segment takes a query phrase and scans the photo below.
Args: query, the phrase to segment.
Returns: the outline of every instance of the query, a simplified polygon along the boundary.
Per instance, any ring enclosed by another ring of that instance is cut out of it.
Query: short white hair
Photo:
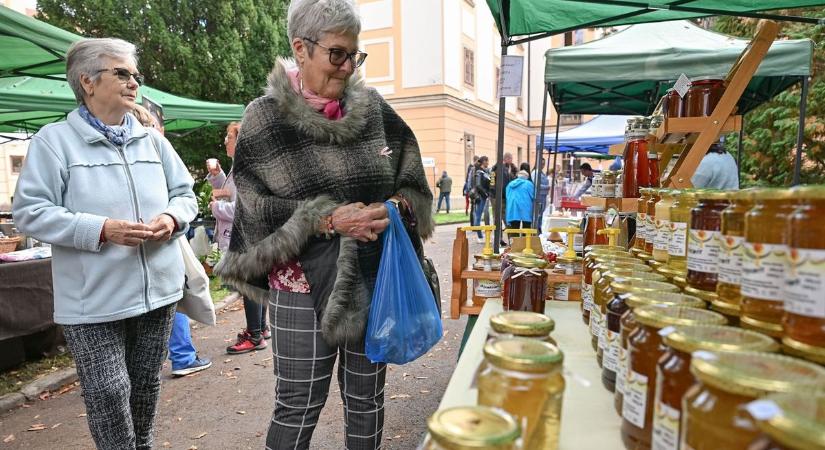
[[[351,0],[291,0],[288,10],[287,32],[290,44],[296,38],[306,38],[316,41],[321,40],[326,33],[349,33],[357,37],[361,30],[360,18],[355,6]]]
[[[85,92],[82,87],[81,80],[82,75],[88,76],[92,81],[96,81],[100,76],[99,70],[104,69],[104,59],[109,58],[117,60],[125,60],[137,65],[136,49],[134,45],[124,40],[113,38],[91,38],[80,40],[72,44],[66,55],[66,74],[67,80],[79,104],[83,104]]]

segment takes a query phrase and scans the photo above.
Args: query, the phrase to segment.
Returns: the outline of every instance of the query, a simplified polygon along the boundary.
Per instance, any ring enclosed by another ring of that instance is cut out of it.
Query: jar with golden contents
[[[647,204],[651,197],[651,192],[652,188],[640,188],[640,196],[637,202],[636,227],[634,245],[635,253],[643,253],[648,233],[647,224]]]
[[[580,284],[577,282],[575,286],[569,282],[554,282],[553,289],[553,300],[559,301],[580,300]],[[581,268],[581,264],[582,258],[576,257],[558,256],[553,272],[562,275],[575,275],[577,270]]]
[[[712,308],[728,316],[740,316],[741,296],[740,288],[741,284],[742,262],[744,247],[745,215],[753,206],[753,190],[743,190],[729,193],[730,205],[721,214],[720,242],[718,270],[718,279],[717,288],[718,300],[712,303]]]
[[[750,352],[717,352],[697,351],[692,354],[690,371],[699,382],[687,390],[682,402],[682,414],[681,447],[685,449],[704,450],[733,449],[745,449],[759,434],[753,422],[747,414],[745,406],[755,399],[774,393],[808,393],[820,391],[825,387],[825,368],[797,358],[768,353]]]
[[[525,311],[505,311],[492,316],[490,320],[490,331],[488,334],[488,340],[500,338],[519,337],[530,338],[555,344],[551,334],[555,327],[555,323],[553,319],[543,314]]]
[[[596,256],[600,255],[609,254],[623,255],[629,257],[630,255],[625,249],[614,246],[591,246],[589,250],[585,248],[585,256],[583,260],[582,287],[581,286],[582,300],[582,310],[583,320],[585,324],[589,324],[590,313],[593,303],[593,281],[592,277],[596,264]]]
[[[749,445],[748,450],[820,450],[825,449],[825,393],[803,395],[799,394],[774,394],[762,399],[757,400],[748,404],[747,409],[761,432],[762,436]]]
[[[825,234],[822,229],[825,222],[825,186],[806,186],[792,189],[795,201],[801,205],[791,216],[788,224],[787,237],[789,264],[785,279],[783,333],[782,341],[787,351],[820,364],[825,364]]]
[[[520,426],[511,415],[502,410],[481,406],[460,406],[437,411],[428,419],[427,424],[430,435],[422,450],[467,450],[471,449],[488,450],[517,450],[521,446],[517,444],[521,434]]]
[[[649,271],[645,264],[636,258],[610,255],[601,255],[596,257],[595,262],[596,265],[594,269],[591,277],[593,284],[593,303],[591,307],[589,324],[594,337],[599,335],[596,332],[600,323],[602,307],[610,297],[603,297],[602,292],[604,289],[604,282],[600,283],[602,275],[607,268],[614,267],[631,268],[640,271]],[[594,314],[597,319],[593,320]]]
[[[602,181],[602,185],[601,196],[607,198],[614,198],[616,190],[617,175],[614,171],[606,170],[601,174],[603,174]]]
[[[614,297],[610,285],[615,276],[631,277],[635,278],[644,277],[655,281],[663,279],[658,274],[654,274],[648,267],[635,263],[629,264],[615,263],[600,266],[597,272],[596,282],[594,286],[594,304],[591,313],[591,317],[590,326],[593,348],[598,351],[598,344],[600,339],[602,339],[602,332],[606,322],[606,304]]]
[[[645,233],[644,256],[648,256],[649,255],[652,260],[652,255],[654,243],[656,237],[657,231],[655,220],[655,204],[661,200],[660,193],[663,189],[655,188],[651,188],[650,191],[649,198],[645,207],[646,214],[645,223]]]
[[[683,272],[687,270],[687,239],[691,217],[691,211],[697,203],[696,191],[682,191],[676,198],[670,208],[670,241],[668,245],[668,266],[674,270],[678,270]]]
[[[659,332],[662,328],[679,325],[689,326],[696,325],[723,325],[727,320],[721,315],[711,311],[680,306],[662,305],[653,305],[635,309],[634,314],[639,327],[628,338],[628,368],[622,413],[622,440],[627,448],[640,448],[649,449],[651,445],[653,426],[653,412],[656,382],[656,365],[663,352]]]
[[[721,191],[701,191],[697,196],[697,204],[692,210],[688,237],[687,274],[686,280],[688,285],[699,290],[710,291],[715,293],[717,285],[718,262],[719,256],[719,236],[721,228],[721,213],[729,204],[726,193]]]
[[[662,329],[660,333],[665,347],[664,356],[657,362],[656,389],[653,424],[652,450],[678,450],[680,440],[680,424],[682,416],[682,398],[686,392],[696,381],[690,370],[691,354],[696,350],[741,352],[745,351],[766,352],[776,352],[780,346],[772,339],[760,333],[729,326],[701,325],[697,326],[679,326]]]
[[[668,190],[662,189],[660,192],[660,199],[655,206],[655,223],[656,233],[652,253],[654,260],[660,262],[667,263],[669,258],[668,249],[671,238],[670,219],[670,209],[677,195],[681,192],[677,190]]]
[[[514,269],[510,277],[507,310],[524,311],[531,311],[539,313],[544,313],[545,307],[545,300],[547,285],[547,274],[544,269],[547,263],[543,260],[523,257],[521,258],[513,258],[512,262]]]
[[[740,318],[742,326],[753,329],[778,338],[782,336],[782,329],[784,280],[787,264],[787,244],[786,240],[787,220],[797,205],[789,189],[766,188],[755,191],[754,198],[755,206],[745,215],[745,236],[741,286],[742,301]]]
[[[565,382],[562,373],[563,354],[557,347],[551,344],[531,339],[520,338],[497,339],[487,343],[484,348],[485,361],[477,379],[478,404],[502,409],[515,417],[516,421],[522,425],[524,448],[553,449],[558,448],[562,401]]]

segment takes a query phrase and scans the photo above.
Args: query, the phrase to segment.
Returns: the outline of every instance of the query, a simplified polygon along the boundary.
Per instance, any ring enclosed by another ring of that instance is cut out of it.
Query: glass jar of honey
[[[488,334],[488,340],[513,337],[519,337],[530,338],[555,344],[551,334],[555,328],[555,324],[554,320],[543,314],[525,311],[505,311],[494,315],[490,319],[490,330]]]
[[[603,173],[602,184],[602,197],[609,198],[614,198],[616,190],[616,185],[617,177],[615,172],[606,169]]]
[[[686,117],[707,117],[711,115],[722,96],[725,89],[725,79],[717,77],[701,77],[691,80],[691,86],[685,97],[686,111]]]
[[[682,414],[682,399],[685,393],[696,381],[690,370],[691,354],[695,351],[734,351],[776,352],[779,347],[773,339],[760,333],[729,326],[706,325],[680,326],[662,329],[660,333],[665,347],[664,355],[657,362],[656,389],[653,424],[652,449],[657,450],[675,450],[679,448],[680,436],[680,425]]]
[[[596,255],[612,254],[630,256],[630,254],[623,248],[612,246],[591,246],[585,249],[585,255],[583,259],[582,285],[581,289],[582,299],[582,316],[585,324],[589,324],[590,313],[593,303],[593,278],[592,280],[593,271],[596,265]]]
[[[644,252],[644,248],[648,233],[647,226],[647,204],[651,196],[651,188],[640,188],[640,196],[637,202],[636,227],[633,249],[634,248],[637,254]]]
[[[664,281],[663,277],[650,271],[646,266],[633,264],[634,265],[615,264],[613,265],[607,265],[600,269],[599,275],[594,286],[594,306],[591,312],[591,318],[590,327],[593,347],[597,352],[597,361],[598,359],[599,342],[604,343],[605,336],[603,336],[604,329],[606,325],[606,305],[614,296],[611,285],[615,278],[620,277],[641,280]]]
[[[784,280],[787,264],[787,243],[786,239],[787,221],[797,206],[790,189],[764,188],[756,191],[754,195],[754,206],[745,216],[745,232],[744,253],[742,266],[741,291],[742,299],[740,320],[743,327],[754,329],[777,338],[781,338],[782,330]]]
[[[554,449],[558,447],[562,401],[565,382],[562,373],[563,354],[557,347],[551,344],[531,339],[519,338],[493,340],[484,346],[485,361],[477,379],[479,405],[500,408],[512,415],[522,425],[524,448]]]
[[[581,292],[576,292],[581,288],[578,282],[575,286],[569,282],[553,282],[553,300],[562,301],[579,300]],[[577,270],[581,268],[581,264],[582,258],[576,257],[558,256],[553,271],[554,274],[565,275],[575,275]]]
[[[598,299],[597,284],[600,278],[604,268],[615,266],[624,267],[631,267],[636,268],[641,271],[647,271],[642,262],[632,257],[628,254],[598,254],[593,259],[590,281],[590,293],[591,303],[590,301],[587,317],[587,323],[591,325],[590,316],[593,312],[593,310],[598,309]]]
[[[752,352],[717,352],[697,351],[692,354],[690,370],[698,382],[685,393],[682,402],[682,448],[699,450],[744,449],[759,435],[758,431],[746,411],[745,406],[754,399],[774,393],[808,393],[821,391],[825,385],[825,368],[797,358],[768,353]]]
[[[697,196],[697,204],[692,210],[688,237],[687,272],[687,284],[695,289],[716,292],[717,280],[719,253],[719,238],[721,227],[721,213],[729,204],[726,193],[722,191],[700,191]]]
[[[821,364],[825,364],[825,234],[822,227],[825,222],[825,186],[808,186],[793,188],[794,203],[799,203],[799,208],[790,216],[787,233],[788,257],[788,266],[785,279],[783,333],[782,342],[787,352]]]
[[[666,91],[664,103],[664,113],[667,118],[674,118],[685,117],[685,103],[682,97],[675,89],[671,88]]]
[[[697,205],[697,193],[694,191],[681,191],[680,195],[677,196],[670,208],[670,241],[668,245],[668,266],[672,268],[683,272],[687,270],[687,252],[689,227],[691,218],[691,210]]]
[[[761,432],[762,436],[749,445],[748,450],[820,450],[825,449],[825,394],[821,393],[816,395],[784,394],[774,394],[762,399],[757,400],[748,404],[747,409]]]
[[[422,450],[468,450],[472,449],[487,450],[516,450],[521,447],[517,444],[521,434],[520,426],[511,415],[499,409],[480,406],[460,406],[437,411],[428,419],[427,424],[430,435]]]
[[[681,191],[661,189],[660,194],[661,200],[656,203],[655,208],[655,222],[656,232],[652,254],[655,261],[666,263],[668,262],[668,248],[671,240],[670,217],[670,209],[676,197]]]
[[[655,220],[655,204],[661,200],[660,192],[663,190],[657,188],[651,188],[649,198],[646,207],[646,221],[645,225],[646,229],[645,240],[644,254],[653,258],[652,253],[657,231]]]
[[[602,207],[596,206],[592,206],[587,208],[585,215],[584,222],[583,244],[584,248],[591,245],[598,244],[608,244],[607,236],[597,234],[598,231],[606,228],[606,222],[605,209]]]
[[[741,283],[742,261],[744,246],[745,215],[753,206],[753,190],[748,189],[729,193],[730,205],[721,214],[721,219],[717,290],[718,298],[712,305],[713,309],[730,316],[740,316],[741,294],[740,289]]]
[[[512,259],[513,271],[509,278],[509,288],[507,310],[516,311],[531,311],[542,314],[545,310],[545,300],[547,285],[547,274],[544,268],[547,264],[544,260],[520,257]]]
[[[634,309],[634,315],[638,326],[628,339],[628,367],[622,414],[622,439],[626,448],[651,448],[653,425],[653,416],[656,382],[656,365],[663,352],[659,331],[667,326],[720,325],[727,323],[722,315],[711,311],[681,306],[665,305],[653,305]]]

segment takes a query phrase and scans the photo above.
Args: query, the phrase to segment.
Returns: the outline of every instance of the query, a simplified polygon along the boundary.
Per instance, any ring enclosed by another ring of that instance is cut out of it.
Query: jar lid
[[[650,195],[651,192],[653,188],[649,188],[645,187],[647,188],[640,188],[639,190],[640,194],[646,195]]]
[[[638,259],[634,257],[629,255],[615,254],[597,254],[594,259],[599,263],[604,263],[611,264],[618,263],[641,264],[645,264]]]
[[[825,394],[819,393],[814,395],[808,394],[774,394],[748,404],[747,409],[756,420],[757,427],[775,441],[788,448],[803,450],[822,450],[825,446]]]
[[[538,340],[520,337],[493,339],[484,346],[484,354],[487,361],[494,365],[505,369],[536,373],[548,372],[560,366],[563,361],[563,354],[559,348],[552,344]]]
[[[642,293],[665,292],[678,292],[680,289],[676,286],[668,283],[656,281],[617,277],[610,285],[613,292],[622,294],[629,293]]]
[[[516,336],[546,336],[554,330],[555,326],[554,320],[543,314],[526,311],[506,311],[497,314],[491,317],[490,322],[491,327],[498,333],[503,333],[512,334]]]
[[[515,257],[511,260],[514,265],[518,267],[531,268],[543,268],[548,264],[545,260],[537,258],[531,257],[526,257],[523,256],[519,257]]]
[[[781,188],[759,188],[754,191],[753,197],[755,201],[774,200],[783,200],[790,199],[794,198],[794,194],[791,189]]]
[[[685,271],[679,269],[675,269],[667,265],[665,265],[655,269],[655,271],[659,273],[664,275],[670,279],[672,279],[676,277],[685,275]]]
[[[623,261],[603,262],[599,262],[595,267],[600,270],[615,272],[613,269],[624,271],[653,272],[651,268],[640,261]]]
[[[775,340],[761,333],[731,326],[711,325],[704,324],[695,326],[677,326],[669,333],[664,336],[664,343],[678,351],[689,353],[699,350],[712,351],[734,351],[777,352],[779,347]]]
[[[657,328],[663,328],[668,326],[683,325],[700,325],[704,324],[715,325],[723,325],[727,323],[727,319],[721,314],[708,310],[682,306],[657,304],[659,305],[654,305],[646,306],[634,309],[634,315],[638,323]]]
[[[701,382],[730,393],[752,397],[764,396],[770,393],[789,392],[806,393],[820,391],[825,387],[825,368],[803,360],[787,356],[761,352],[719,352],[697,351],[692,354],[690,371]]]
[[[663,275],[652,272],[639,271],[632,269],[628,270],[624,269],[615,270],[611,268],[602,273],[602,275],[610,284],[617,279],[642,280],[664,282],[668,281]]]
[[[727,191],[708,189],[710,190],[703,190],[698,192],[697,198],[701,200],[728,200],[729,196]]]
[[[681,194],[682,191],[674,189],[670,189],[672,190],[664,190],[659,194],[663,197],[668,198],[674,198]]]
[[[709,84],[713,82],[724,81],[726,78],[716,75],[718,76],[706,76],[696,77],[691,79],[691,84]]]
[[[809,199],[816,200],[825,200],[825,186],[821,185],[807,185],[803,186],[798,186],[791,189],[792,193],[794,199],[798,199],[805,200]]]
[[[605,208],[600,206],[591,206],[587,208],[586,212],[589,213],[597,213],[604,212],[605,210]]]
[[[630,255],[630,252],[626,249],[620,246],[614,246],[595,244],[596,245],[591,245],[585,248],[585,253],[593,256],[611,254],[624,255],[622,254]]]
[[[659,304],[682,306],[703,309],[706,307],[706,302],[697,297],[680,293],[633,293],[625,300],[628,307],[635,308]]]
[[[581,262],[582,258],[580,257],[575,256],[571,257],[565,256],[561,255],[563,256],[557,256],[556,261],[558,262],[573,263],[577,263]]]
[[[474,257],[477,260],[500,260],[502,255],[498,254],[486,255],[484,254],[475,254]]]
[[[514,418],[503,410],[482,406],[461,406],[437,411],[429,418],[427,423],[429,431],[433,439],[440,444],[454,450],[487,449],[500,447],[506,448],[516,442],[521,434],[520,427]]]
[[[685,293],[698,297],[707,302],[714,302],[719,298],[717,293],[712,291],[707,291],[695,288],[696,287],[688,286],[684,288]]]

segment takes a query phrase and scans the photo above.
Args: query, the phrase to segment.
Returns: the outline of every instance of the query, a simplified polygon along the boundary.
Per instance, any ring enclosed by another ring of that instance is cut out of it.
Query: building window
[[[583,29],[579,29],[574,31],[574,39],[573,45],[578,45],[584,43],[584,40],[585,34]]]
[[[564,45],[565,47],[573,45],[573,33],[571,32],[567,32],[565,33],[564,34]]]
[[[23,164],[24,157],[22,156],[10,156],[11,173],[15,174],[19,174],[21,172]]]
[[[582,122],[582,118],[581,114],[562,114],[560,118],[560,124],[564,126],[565,125],[580,125]]]
[[[464,46],[464,83],[469,86],[474,86],[474,52],[468,48]]]

